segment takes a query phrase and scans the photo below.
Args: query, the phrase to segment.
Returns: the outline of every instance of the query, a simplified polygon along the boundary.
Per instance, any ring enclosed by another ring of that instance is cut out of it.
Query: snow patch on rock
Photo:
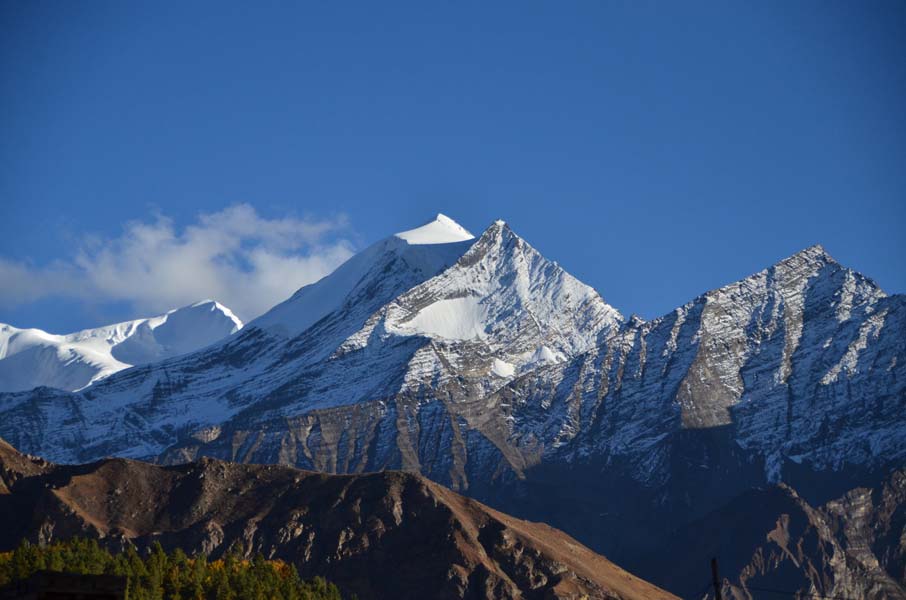
[[[484,337],[488,324],[486,320],[488,316],[481,303],[479,298],[468,296],[460,298],[443,299],[429,305],[419,312],[409,321],[396,328],[396,332],[403,334],[419,334],[453,340],[467,340]]]
[[[516,369],[514,365],[496,358],[495,358],[492,364],[492,372],[499,377],[507,379],[512,378],[515,373]]]

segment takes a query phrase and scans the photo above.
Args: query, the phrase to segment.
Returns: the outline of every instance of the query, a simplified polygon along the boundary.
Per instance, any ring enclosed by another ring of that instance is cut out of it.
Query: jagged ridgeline
[[[242,328],[242,322],[227,308],[215,301],[206,300],[153,317],[138,319],[57,336],[36,328],[22,329],[0,322],[0,391],[6,392],[30,390],[41,386],[75,391],[131,366],[151,363],[197,350],[218,341]]]
[[[140,555],[130,544],[121,552],[112,552],[100,546],[96,540],[76,538],[41,546],[23,542],[13,551],[0,553],[0,587],[29,577],[40,570],[87,575],[115,575],[127,578],[127,599],[132,600],[159,600],[163,598],[190,600],[266,599],[271,600],[342,600],[337,587],[321,578],[305,581],[300,578],[294,566],[279,560],[266,560],[259,555],[251,560],[244,560],[230,552],[224,558],[210,561],[203,554],[188,556],[180,548],[166,553],[160,544],[153,544],[149,552]]]
[[[561,532],[543,524],[522,521],[493,510],[415,474],[387,471],[379,473],[345,476],[307,472],[285,466],[234,464],[205,458],[192,464],[165,467],[124,459],[110,459],[86,465],[56,465],[19,453],[0,439],[0,549],[13,548],[22,538],[40,544],[86,536],[115,551],[132,545],[144,552],[160,544],[167,550],[181,549],[218,559],[236,553],[249,560],[258,554],[294,565],[303,578],[325,577],[346,593],[355,593],[363,600],[407,598],[527,600],[593,598],[633,600],[674,599],[672,595],[638,579]]]
[[[416,472],[506,512],[556,526],[623,565],[641,565],[671,529],[696,521],[750,490],[786,482],[815,507],[859,486],[876,486],[906,461],[906,296],[886,294],[874,281],[838,263],[820,246],[812,246],[739,281],[714,289],[656,319],[625,318],[597,292],[548,259],[500,220],[476,237],[441,215],[427,225],[380,241],[221,342],[190,354],[121,371],[74,394],[46,388],[0,395],[0,434],[25,451],[63,462],[89,462],[112,454],[172,464],[208,457],[246,463],[275,463],[331,473],[359,473],[395,469]]]

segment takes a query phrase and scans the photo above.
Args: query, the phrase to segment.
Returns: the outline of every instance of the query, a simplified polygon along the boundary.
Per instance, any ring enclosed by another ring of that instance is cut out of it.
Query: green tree
[[[41,546],[23,542],[11,552],[0,553],[0,585],[27,577],[41,569],[87,574],[113,574],[127,577],[127,600],[341,600],[341,595],[337,587],[320,577],[307,582],[300,579],[294,566],[278,561],[267,560],[259,554],[247,561],[231,550],[221,560],[210,562],[203,553],[190,558],[180,548],[167,553],[159,543],[152,544],[143,557],[133,545],[126,546],[124,551],[113,554],[92,539],[75,539]]]

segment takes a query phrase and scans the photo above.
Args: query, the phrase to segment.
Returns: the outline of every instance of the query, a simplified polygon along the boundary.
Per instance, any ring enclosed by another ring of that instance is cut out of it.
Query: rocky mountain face
[[[226,440],[225,428],[252,427],[268,433],[276,422],[281,429],[255,443],[262,459],[267,452],[281,462],[316,468],[334,459],[311,448],[326,436],[325,447],[343,436],[352,452],[339,458],[353,469],[419,468],[418,432],[399,444],[385,438],[396,428],[397,416],[419,413],[424,400],[445,397],[448,410],[481,418],[480,402],[489,393],[531,369],[565,360],[591,347],[617,328],[622,318],[593,291],[544,258],[502,223],[495,223],[476,241],[448,241],[450,236],[423,235],[425,227],[436,235],[439,220],[424,227],[386,239],[355,257],[325,279],[305,288],[222,344],[202,352],[130,370],[73,395],[44,390],[0,396],[3,432],[17,445],[62,461],[91,460],[108,454],[151,458],[175,443]],[[431,443],[440,450],[439,460],[451,466],[437,478],[466,481],[465,471],[453,469],[451,448]],[[309,315],[314,299],[330,298],[336,308],[323,317]],[[308,424],[321,415],[336,415],[339,423]],[[419,302],[425,310],[412,312]]]
[[[515,519],[413,474],[392,471],[354,476],[330,476],[283,466],[243,465],[208,459],[168,468],[125,459],[109,459],[87,465],[59,466],[21,454],[0,439],[0,549],[10,548],[24,538],[38,544],[78,536],[94,538],[116,550],[129,543],[144,549],[157,540],[167,549],[178,547],[190,552],[203,552],[216,559],[230,548],[249,558],[257,553],[294,563],[303,577],[323,575],[364,600],[375,598],[491,598],[508,599],[555,598],[668,599],[676,597],[634,577],[561,532],[544,525]]]
[[[650,578],[644,559],[669,531],[699,519],[749,490],[785,481],[815,507],[859,485],[874,484],[906,461],[906,296],[887,296],[874,282],[834,261],[821,247],[811,247],[743,280],[712,291],[656,320],[625,319],[596,293],[540,254],[502,222],[493,223],[478,239],[441,217],[428,225],[379,242],[216,347],[195,354],[126,371],[72,395],[46,390],[0,395],[0,433],[24,449],[61,461],[88,461],[107,455],[147,457],[170,464],[207,456],[240,462],[285,464],[336,474],[395,469],[417,472],[510,513],[553,524]]]
[[[154,317],[130,321],[64,335],[54,335],[38,329],[22,329],[0,323],[0,391],[6,392],[30,390],[40,386],[75,391],[131,366],[149,363],[201,349],[226,337],[242,328],[242,322],[228,309],[215,301],[207,300]]]
[[[329,360],[336,348],[359,329],[371,315],[394,298],[455,263],[471,246],[469,233],[439,217],[427,226],[386,238],[359,253],[322,280],[300,289],[297,293],[220,344],[200,352],[130,369],[76,394],[62,394],[55,390],[39,389],[17,394],[0,394],[0,428],[15,445],[60,461],[79,462],[110,455],[150,458],[186,436],[206,439],[232,416],[243,418],[293,399],[294,386],[317,373],[326,381],[318,386],[325,404],[336,399],[349,404],[393,390],[395,379],[407,366],[396,353],[379,356],[376,352],[358,365],[357,381],[345,376],[345,367]],[[334,389],[331,378],[347,387]]]
[[[876,487],[854,489],[816,508],[785,484],[746,492],[705,517],[675,531],[646,560],[657,567],[656,582],[687,598],[713,598],[713,592],[702,594],[703,582],[708,580],[710,557],[719,557],[723,597],[735,600],[746,600],[784,593],[790,597],[855,598],[874,600],[906,598],[906,470],[897,470]]]
[[[812,502],[822,503],[855,485],[876,483],[890,469],[906,465],[906,297],[885,295],[873,282],[835,262],[823,249],[814,246],[740,282],[709,292],[662,318],[650,322],[630,321],[616,336],[572,361],[525,376],[496,392],[490,403],[503,407],[511,425],[508,442],[517,448],[543,447],[537,465],[522,471],[520,479],[480,496],[501,506],[517,505],[534,518],[544,516],[567,531],[584,531],[584,539],[613,556],[628,557],[638,550],[639,531],[656,532],[705,514],[748,489],[782,481],[791,484]]]

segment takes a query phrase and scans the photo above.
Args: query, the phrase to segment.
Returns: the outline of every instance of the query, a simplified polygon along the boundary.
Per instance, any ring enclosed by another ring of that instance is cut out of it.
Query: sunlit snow
[[[22,329],[0,323],[0,391],[18,391],[43,386],[72,391],[76,390],[131,366],[148,363],[183,354],[205,347],[239,330],[243,324],[229,309],[211,299],[154,317],[134,320],[63,335],[50,334],[39,329]]]
[[[484,335],[486,326],[485,320],[487,316],[481,305],[479,297],[465,297],[439,300],[427,306],[415,315],[402,329],[408,332],[433,336],[454,340],[465,340],[479,338]]]
[[[474,235],[450,218],[442,214],[438,214],[434,220],[420,227],[395,234],[395,235],[413,245],[454,243],[474,239]]]

